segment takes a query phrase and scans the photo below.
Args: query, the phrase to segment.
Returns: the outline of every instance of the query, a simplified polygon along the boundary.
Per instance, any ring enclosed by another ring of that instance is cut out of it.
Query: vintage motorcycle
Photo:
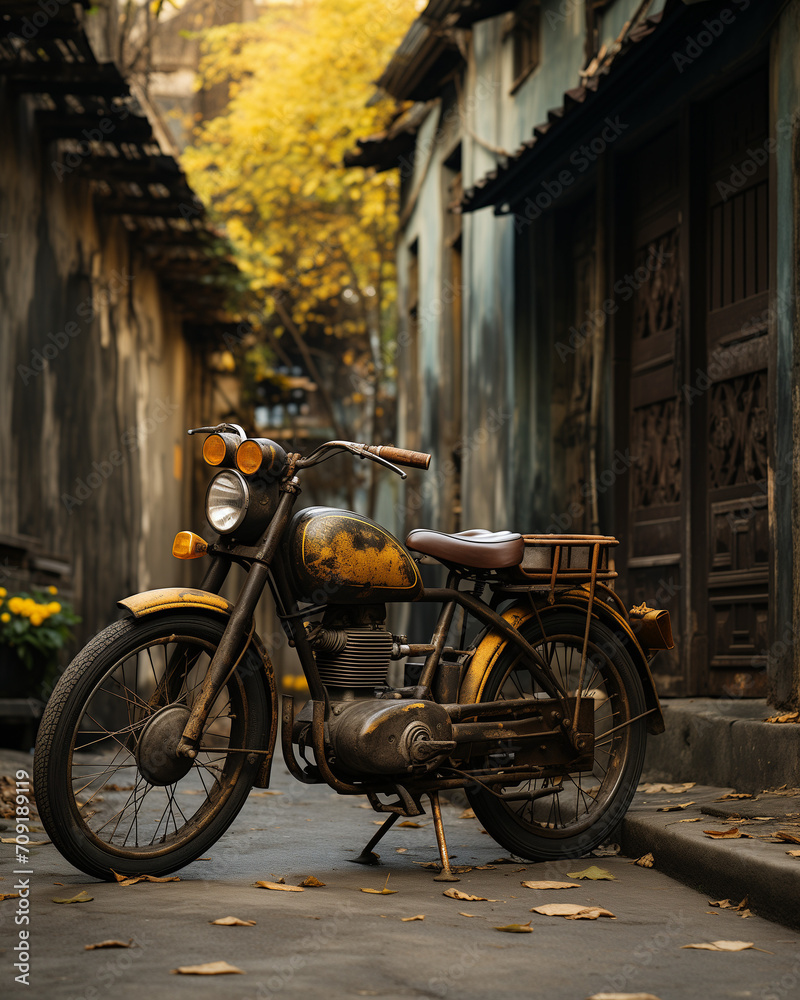
[[[38,810],[49,837],[66,859],[91,876],[109,880],[116,873],[165,875],[201,857],[232,823],[253,787],[268,788],[278,727],[278,701],[273,666],[253,623],[256,604],[268,586],[289,645],[296,649],[311,696],[296,715],[292,696],[282,697],[281,744],[286,767],[302,783],[325,783],[343,795],[363,795],[387,818],[356,860],[375,864],[374,846],[398,818],[419,815],[428,799],[441,858],[440,880],[452,880],[438,793],[463,788],[478,819],[500,846],[531,861],[581,856],[610,837],[631,802],[642,767],[647,733],[663,732],[661,709],[647,661],[656,650],[673,646],[668,613],[641,606],[628,612],[612,588],[614,538],[600,535],[525,535],[513,532],[412,530],[404,545],[373,520],[350,511],[317,506],[294,512],[303,471],[343,451],[406,475],[397,465],[427,469],[431,456],[389,447],[331,440],[304,457],[269,440],[248,438],[240,426],[227,423],[188,431],[204,434],[203,459],[218,471],[207,488],[206,517],[219,537],[210,544],[188,530],[177,534],[172,553],[180,559],[210,559],[201,587],[151,590],[119,601],[125,616],[98,633],[74,659],[55,687],[42,719],[35,754],[34,779]],[[415,643],[386,629],[386,602],[432,602],[442,606],[431,642]],[[417,562],[424,559],[447,567],[446,587],[424,587]],[[233,563],[243,566],[247,575],[235,604],[219,595]],[[403,687],[388,685],[390,662],[407,660]]]

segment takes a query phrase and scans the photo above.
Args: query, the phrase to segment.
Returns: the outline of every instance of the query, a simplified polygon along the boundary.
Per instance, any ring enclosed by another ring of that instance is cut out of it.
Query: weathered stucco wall
[[[189,379],[193,361],[178,318],[159,290],[157,276],[134,248],[120,218],[96,214],[88,185],[67,174],[60,179],[52,168],[50,151],[39,143],[26,102],[9,99],[0,91],[0,268],[0,512],[0,534],[29,536],[40,541],[43,551],[63,558],[72,565],[74,600],[84,620],[81,635],[93,632],[116,614],[115,600],[133,591],[181,582],[181,566],[170,555],[172,536],[184,523],[189,501],[185,429],[193,418]],[[13,575],[2,582],[13,587]]]

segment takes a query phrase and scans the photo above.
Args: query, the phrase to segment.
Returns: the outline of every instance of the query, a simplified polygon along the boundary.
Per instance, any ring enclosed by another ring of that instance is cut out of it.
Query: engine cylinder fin
[[[369,626],[356,626],[341,630],[347,635],[347,642],[339,652],[315,650],[315,657],[323,685],[353,688],[372,688],[386,684],[393,641],[392,634],[386,630]]]

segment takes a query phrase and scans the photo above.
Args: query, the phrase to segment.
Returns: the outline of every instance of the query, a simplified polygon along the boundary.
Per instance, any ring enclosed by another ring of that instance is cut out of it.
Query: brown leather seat
[[[497,569],[521,564],[525,541],[520,534],[507,531],[493,532],[483,529],[473,529],[455,534],[449,534],[427,529],[415,529],[407,535],[406,544],[409,549],[429,555],[441,561],[479,569]]]

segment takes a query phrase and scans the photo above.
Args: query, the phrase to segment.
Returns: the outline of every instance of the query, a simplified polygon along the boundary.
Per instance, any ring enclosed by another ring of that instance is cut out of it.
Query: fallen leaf
[[[425,919],[425,914],[419,914],[410,917],[402,918],[401,919],[402,922],[421,921]]]
[[[412,821],[407,820],[397,824],[398,827],[407,828],[424,828],[427,824],[422,824]]]
[[[87,902],[93,900],[93,897],[89,896],[85,891],[82,891],[75,896],[70,898],[53,898],[53,903],[66,904]]]
[[[112,869],[112,873],[120,886],[129,886],[142,881],[160,883],[172,882],[181,880],[179,876],[160,877],[143,874],[144,875],[126,875],[118,873]]]
[[[278,882],[274,882],[261,880],[254,883],[254,887],[259,887],[271,890],[287,891],[296,892],[305,891],[303,887],[284,884]]]
[[[470,918],[475,918],[479,916],[480,915],[468,913],[463,911],[459,911],[459,915]]]
[[[374,825],[383,826],[385,821],[381,820],[374,820],[372,821]]]
[[[181,966],[176,969],[171,970],[171,974],[192,975],[211,975],[234,974],[244,974],[244,971],[224,961],[206,963],[199,965]]]
[[[641,784],[637,787],[637,791],[647,794],[657,794],[661,793],[678,794],[695,787],[696,782],[676,783],[647,783]]]
[[[467,808],[457,817],[460,819],[475,819],[476,817],[473,808]]]
[[[708,830],[704,830],[703,833],[711,839],[737,839],[749,836],[743,833],[742,834],[736,826],[729,829],[720,831]]]
[[[615,857],[619,855],[621,850],[620,845],[616,844],[610,844],[603,847],[597,848],[591,852],[591,856],[600,858],[605,857]]]
[[[20,895],[19,891],[14,893],[0,893],[0,901],[11,898],[18,898]]]
[[[745,793],[729,792],[714,800],[715,802],[719,802],[729,800],[737,800],[752,799],[753,795],[749,793]]]
[[[180,789],[178,794],[187,795],[204,795],[207,793],[201,789]]]
[[[250,797],[277,796],[284,794],[282,791],[272,790],[261,790],[259,791],[250,791]]]
[[[128,943],[118,940],[106,940],[98,943],[90,944],[84,946],[84,950],[93,950],[109,948],[129,948],[133,946],[133,939],[130,939]]]
[[[591,995],[587,1000],[659,1000],[659,998],[650,993],[623,993],[616,992],[612,993],[600,993]]]
[[[786,723],[796,723],[800,722],[800,712],[790,712],[769,717],[763,721],[770,723],[777,724]]]
[[[583,871],[577,872],[567,873],[567,877],[572,878],[596,880],[613,880],[616,878],[609,872],[596,866],[591,866]]]
[[[543,880],[545,881],[522,881],[521,885],[526,888],[547,890],[575,888],[580,888],[580,884],[576,883]]]
[[[603,908],[595,906],[587,906],[583,904],[557,903],[553,903],[531,908],[530,912],[534,912],[549,916],[559,916],[568,919],[589,919],[593,920],[599,917],[606,917],[616,919],[613,913]]]
[[[786,852],[786,854],[793,857],[800,857],[800,850],[790,850]]]
[[[708,905],[722,909],[734,909],[737,907],[728,899],[723,899],[715,901],[713,900],[708,900]]]
[[[647,853],[634,861],[635,865],[645,868],[652,868],[654,865],[654,857],[652,853]]]
[[[400,848],[396,848],[396,853],[400,854],[405,853],[407,852],[407,848],[401,847]]]
[[[454,888],[443,891],[443,895],[453,899],[465,901],[498,901],[496,900],[489,900],[485,897],[482,897],[466,893]]]
[[[683,803],[660,807],[656,811],[663,812],[668,812],[684,810],[690,806],[695,804],[694,800]]]
[[[242,920],[233,916],[228,916],[208,922],[214,925],[229,926],[252,926],[256,924],[256,920]]]
[[[110,783],[102,786],[101,791],[110,791],[114,792],[125,791],[129,791],[133,790],[135,786],[131,784],[127,785],[119,785],[115,783]]]
[[[361,891],[366,893],[373,894],[394,894],[399,890],[389,890],[387,887],[390,874],[387,874],[387,878],[383,888],[382,889],[362,888],[361,887]]]
[[[29,847],[38,846],[43,846],[51,843],[50,840],[37,841],[29,840],[23,846]],[[0,838],[1,842],[4,844],[17,844],[18,842],[16,837],[12,837],[10,838]]]
[[[488,864],[484,865],[474,866],[474,870],[495,870],[496,866],[492,864]]]
[[[423,862],[419,861],[415,861],[411,863],[413,863],[427,869],[434,870],[441,870],[441,862],[437,861],[431,861]]]
[[[313,876],[309,876],[298,885],[304,887],[325,887],[326,883],[322,882]]]
[[[743,909],[738,915],[742,918],[747,918],[753,916],[752,912],[748,909]]]
[[[787,831],[779,831],[774,834],[774,836],[783,842],[787,842],[796,844],[800,844],[800,836]]]
[[[678,822],[683,823],[691,823],[698,822],[704,817],[695,817],[691,818],[687,818],[679,820]]]
[[[493,865],[514,864],[519,864],[519,862],[514,859],[510,857],[500,857],[487,863]]]
[[[513,933],[532,933],[533,929],[530,921],[525,924],[514,923],[501,926],[496,926],[495,929],[499,931]]]
[[[753,942],[733,941],[719,940],[719,941],[700,943],[694,943],[681,946],[684,949],[694,949],[714,951],[735,952],[746,950],[754,947]]]

